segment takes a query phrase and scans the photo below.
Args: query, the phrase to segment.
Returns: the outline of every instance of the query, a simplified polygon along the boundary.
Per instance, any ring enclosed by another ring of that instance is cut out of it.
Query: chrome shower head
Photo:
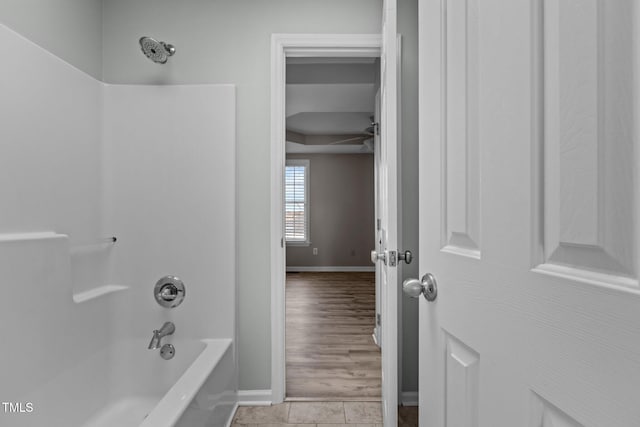
[[[154,39],[149,37],[142,37],[139,41],[142,52],[151,60],[156,63],[162,64],[166,63],[169,57],[175,54],[176,49],[173,45],[160,41]]]

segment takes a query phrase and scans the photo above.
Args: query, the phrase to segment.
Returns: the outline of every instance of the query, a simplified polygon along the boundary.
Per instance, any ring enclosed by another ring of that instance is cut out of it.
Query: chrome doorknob
[[[403,283],[403,291],[409,296],[413,298],[418,298],[421,294],[429,301],[434,301],[437,296],[437,283],[435,277],[430,273],[426,273],[421,280],[412,278],[406,279]]]
[[[404,264],[409,264],[412,262],[413,256],[411,251],[407,250],[408,251],[400,252],[399,250],[398,255],[398,257],[399,261],[403,261],[406,263]]]
[[[373,250],[371,252],[371,260],[374,264],[378,261],[380,260],[384,262],[386,262],[386,253],[382,252],[383,253],[377,253],[377,251]]]

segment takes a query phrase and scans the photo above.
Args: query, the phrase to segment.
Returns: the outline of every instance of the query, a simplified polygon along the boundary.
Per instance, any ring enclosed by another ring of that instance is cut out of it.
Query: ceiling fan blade
[[[354,144],[362,143],[365,139],[367,139],[370,137],[365,135],[366,136],[359,136],[351,138],[341,140],[330,143],[329,145],[336,145],[348,143],[354,141],[358,141]]]

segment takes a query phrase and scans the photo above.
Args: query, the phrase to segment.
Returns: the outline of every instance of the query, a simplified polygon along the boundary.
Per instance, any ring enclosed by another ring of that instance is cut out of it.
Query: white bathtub
[[[160,357],[159,350],[147,350],[148,343],[140,341],[123,342],[115,348],[116,357],[112,357],[113,369],[109,381],[111,390],[108,401],[85,422],[81,427],[170,427],[174,426],[195,427],[226,426],[235,406],[234,361],[231,339],[210,339],[186,341],[168,339],[162,342],[171,342],[177,350],[173,359],[165,360]]]
[[[142,339],[125,341],[109,346],[69,368],[59,372],[46,382],[36,379],[40,384],[29,393],[19,397],[17,401],[31,403],[32,412],[14,413],[0,412],[0,426],[15,427],[140,427],[223,427],[229,423],[236,404],[236,374],[232,339],[176,340],[171,336],[163,338],[163,342],[172,343],[176,348],[175,358],[163,361],[158,350],[147,350],[148,341]],[[13,370],[18,371],[27,381],[29,372],[16,365]],[[10,391],[1,394],[8,396],[14,388],[4,388]],[[59,364],[63,359],[48,359]],[[8,375],[0,375],[4,379]]]

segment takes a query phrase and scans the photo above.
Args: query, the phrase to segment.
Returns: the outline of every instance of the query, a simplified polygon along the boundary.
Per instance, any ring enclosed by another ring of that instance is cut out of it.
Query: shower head
[[[167,62],[168,58],[174,54],[176,50],[174,46],[154,39],[149,37],[142,37],[139,41],[141,48],[142,52],[151,60],[156,63],[163,64]]]

